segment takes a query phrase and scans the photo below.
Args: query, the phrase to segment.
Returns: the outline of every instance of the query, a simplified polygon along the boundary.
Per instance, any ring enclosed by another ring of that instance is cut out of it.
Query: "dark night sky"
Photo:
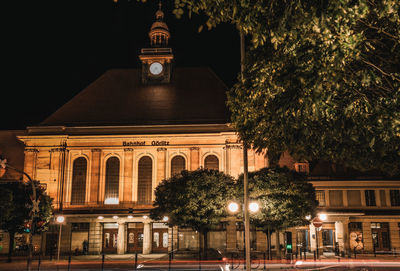
[[[3,1],[1,11],[3,25],[2,48],[3,83],[0,97],[2,116],[0,120],[0,129],[24,129],[28,126],[38,124],[110,68],[140,68],[137,55],[141,48],[148,46],[148,32],[154,19],[154,15],[158,7],[158,1],[150,0],[144,4],[136,1],[120,0],[116,4],[112,0],[59,0],[53,1]],[[173,0],[163,0],[163,9],[166,16],[165,20],[171,32],[170,44],[174,51],[176,66],[210,66],[229,88],[234,82],[239,68],[239,36],[233,25],[221,25],[210,31],[205,29],[200,33],[196,30],[206,18],[193,14],[191,21],[186,15],[181,19],[176,19],[172,13]]]

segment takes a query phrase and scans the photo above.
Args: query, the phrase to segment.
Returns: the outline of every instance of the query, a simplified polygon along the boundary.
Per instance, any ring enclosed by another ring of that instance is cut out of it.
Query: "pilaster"
[[[89,203],[90,205],[94,205],[98,203],[99,199],[99,192],[100,186],[99,188],[100,182],[100,165],[101,149],[92,149],[91,174],[91,183],[90,187],[91,187],[90,199]]]
[[[148,221],[144,221],[144,225],[143,234],[144,234],[143,239],[143,254],[150,254],[152,250],[152,240],[151,227],[151,223]]]
[[[133,172],[133,149],[131,148],[125,148],[124,151],[124,179],[123,202],[132,202],[132,198]]]
[[[124,248],[125,240],[125,223],[123,222],[118,222],[118,230],[117,247],[117,254],[122,255],[120,254],[124,254],[125,250]]]

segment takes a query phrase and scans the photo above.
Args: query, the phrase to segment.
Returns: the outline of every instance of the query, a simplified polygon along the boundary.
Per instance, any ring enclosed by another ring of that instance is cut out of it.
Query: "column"
[[[227,218],[226,232],[227,250],[228,251],[232,251],[237,249],[236,245],[237,241],[236,224],[236,218],[233,216],[231,216]]]
[[[367,251],[373,251],[373,246],[371,228],[371,223],[369,222],[362,222],[362,230],[363,234],[364,250]]]
[[[144,235],[143,240],[143,254],[150,254],[152,250],[152,242],[151,227],[151,223],[148,221],[144,221],[144,227],[143,231]]]
[[[124,248],[125,242],[125,223],[123,222],[118,222],[118,229],[117,246],[117,254],[122,255],[120,254],[124,254],[125,250]]]
[[[311,251],[316,251],[316,229],[312,223],[310,225],[310,243]]]
[[[256,231],[256,249],[259,251],[266,251],[267,249],[267,237],[265,233],[261,231]]]
[[[392,250],[396,249],[396,253],[399,253],[400,251],[400,226],[399,222],[389,222],[389,231],[391,247]]]
[[[89,235],[89,254],[95,254],[93,255],[99,254],[101,253],[102,235],[102,233],[101,224],[97,222],[90,222]]]
[[[40,152],[36,149],[25,149],[24,169],[24,173],[25,171],[32,179],[36,179],[36,165],[37,153]],[[27,177],[25,176],[23,176],[24,183],[29,181]]]
[[[99,188],[100,180],[100,161],[101,149],[92,149],[91,174],[91,183],[90,187],[91,187],[90,199],[89,204],[92,205],[96,205],[100,199],[99,198],[99,192],[100,186]]]
[[[124,151],[124,178],[123,202],[128,203],[132,202],[133,194],[132,196],[133,174],[133,149],[131,148],[125,148]]]
[[[345,247],[344,230],[344,226],[342,221],[335,221],[335,225],[336,239],[335,241],[337,242],[339,247],[339,251],[345,251]]]

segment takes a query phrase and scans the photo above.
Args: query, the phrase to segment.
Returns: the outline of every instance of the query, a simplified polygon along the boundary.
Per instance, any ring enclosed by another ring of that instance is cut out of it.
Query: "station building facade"
[[[153,221],[148,217],[154,200],[154,190],[161,181],[184,170],[195,170],[201,167],[220,170],[235,177],[243,172],[243,151],[237,135],[230,124],[229,112],[226,106],[226,86],[209,68],[177,68],[173,66],[173,51],[168,46],[170,34],[160,8],[149,33],[150,46],[141,50],[139,57],[142,64],[141,69],[121,69],[109,70],[70,101],[37,126],[28,127],[25,133],[17,136],[24,145],[24,171],[45,186],[49,195],[54,199],[55,213],[67,217],[61,227],[61,253],[73,252],[94,254],[105,253],[158,253],[176,250],[194,250],[198,248],[198,234],[189,229],[169,228],[164,221]],[[294,170],[308,173],[310,182],[316,187],[320,213],[326,214],[323,226],[317,230],[312,225],[289,229],[280,238],[272,237],[273,250],[278,249],[277,239],[283,247],[287,235],[292,235],[293,250],[313,251],[318,247],[323,252],[328,253],[336,249],[347,252],[355,248],[361,251],[389,251],[400,248],[400,180],[342,172],[328,163],[308,163],[294,160],[286,154],[281,157],[280,164]],[[231,216],[222,222],[219,227],[209,233],[210,246],[225,251],[235,251],[243,249],[243,224]],[[35,248],[50,255],[57,246],[60,225],[52,223],[49,231],[34,239]],[[257,170],[268,166],[268,158],[249,149],[249,171]],[[258,251],[266,251],[266,235],[254,228],[251,233],[252,249]]]

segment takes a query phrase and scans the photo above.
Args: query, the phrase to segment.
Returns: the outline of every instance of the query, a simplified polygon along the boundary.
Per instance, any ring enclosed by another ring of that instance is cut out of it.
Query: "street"
[[[172,270],[187,271],[194,270],[209,271],[213,270],[220,271],[225,271],[244,270],[243,261],[207,261],[187,260],[175,260],[170,262],[163,259],[151,259],[138,261],[135,267],[135,262],[133,258],[116,260],[112,258],[106,258],[104,262],[102,260],[84,259],[77,260],[76,258],[69,263],[68,260],[52,261],[48,260],[42,261],[39,267],[37,259],[32,263],[32,270],[55,270],[59,271],[76,270],[94,271],[103,270],[165,270],[165,271]],[[329,259],[317,261],[310,260],[304,261],[292,261],[292,263],[284,261],[265,261],[253,261],[252,266],[252,270],[343,270],[371,271],[381,271],[400,270],[400,260],[396,258],[391,259],[344,259],[340,261]],[[26,270],[26,261],[17,261],[10,263],[5,263],[3,260],[0,264],[0,270],[11,271]]]

